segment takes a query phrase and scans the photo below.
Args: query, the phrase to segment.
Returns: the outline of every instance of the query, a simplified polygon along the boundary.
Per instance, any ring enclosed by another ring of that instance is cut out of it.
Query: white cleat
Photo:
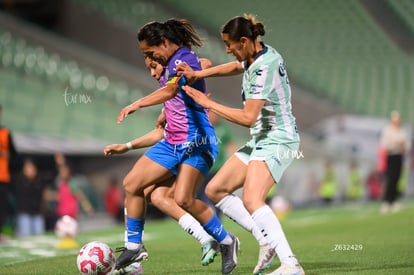
[[[294,266],[281,263],[283,264],[277,269],[271,273],[267,274],[268,275],[305,275],[305,273],[303,269],[299,264]]]
[[[275,250],[271,248],[267,243],[266,245],[264,245],[260,246],[258,262],[256,266],[253,271],[253,274],[256,275],[264,274],[263,272],[267,270],[271,265],[276,255],[276,254]]]

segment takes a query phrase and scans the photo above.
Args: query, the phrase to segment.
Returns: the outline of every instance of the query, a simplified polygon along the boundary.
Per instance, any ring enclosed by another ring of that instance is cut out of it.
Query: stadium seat
[[[414,70],[414,61],[412,56],[408,56],[398,48],[373,20],[358,0],[343,1],[339,0],[311,0],[259,2],[231,0],[227,1],[215,0],[203,2],[203,12],[200,12],[199,5],[189,5],[187,0],[165,0],[149,3],[145,1],[110,1],[87,0],[79,2],[105,14],[129,28],[134,28],[152,20],[166,19],[174,16],[174,10],[189,19],[203,30],[203,35],[208,39],[206,45],[199,51],[199,55],[211,58],[214,63],[232,60],[225,53],[223,44],[219,41],[219,31],[223,23],[233,16],[249,12],[255,14],[266,26],[266,34],[264,41],[278,49],[286,59],[288,69],[291,76],[297,82],[302,84],[314,93],[340,105],[351,112],[386,117],[391,109],[399,109],[404,119],[409,119],[408,110],[404,104],[407,89],[413,91],[414,81],[411,76]],[[388,4],[401,13],[405,20],[414,20],[413,1],[407,0],[399,1],[387,0]],[[386,105],[382,103],[383,97],[390,99]],[[401,68],[408,73],[396,74],[394,72],[402,72]],[[394,76],[399,78],[398,83],[392,80]],[[213,36],[215,41],[209,42]],[[409,99],[414,99],[409,94]]]

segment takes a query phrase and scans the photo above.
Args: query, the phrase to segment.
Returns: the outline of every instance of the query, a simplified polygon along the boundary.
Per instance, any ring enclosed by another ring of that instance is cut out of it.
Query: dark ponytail
[[[264,36],[265,34],[264,26],[261,22],[257,22],[254,16],[250,14],[245,14],[244,17],[238,16],[233,18],[225,24],[222,28],[222,33],[228,34],[230,39],[234,41],[239,41],[241,37],[245,37],[253,41],[254,41],[260,36]]]
[[[202,46],[201,40],[194,28],[186,19],[170,19],[163,23],[157,22],[152,22],[148,23],[141,28],[138,33],[137,36],[138,41],[142,41],[145,40],[149,46],[156,46],[160,45],[163,39],[167,39],[173,43],[179,46],[186,46],[190,48],[193,46]]]

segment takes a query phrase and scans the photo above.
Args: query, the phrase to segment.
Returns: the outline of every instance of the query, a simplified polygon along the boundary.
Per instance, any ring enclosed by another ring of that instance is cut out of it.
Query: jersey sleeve
[[[185,85],[186,85],[187,81],[185,77],[184,76],[183,74],[182,76],[178,77],[180,76],[174,76],[169,79],[166,83],[167,84],[177,84],[180,88]]]
[[[181,63],[185,62],[194,70],[201,70],[201,66],[199,61],[198,58],[195,53],[187,49],[182,48],[182,49],[177,52],[171,59],[168,63],[167,67],[168,73],[169,71],[168,76],[167,83],[177,76],[176,66]]]

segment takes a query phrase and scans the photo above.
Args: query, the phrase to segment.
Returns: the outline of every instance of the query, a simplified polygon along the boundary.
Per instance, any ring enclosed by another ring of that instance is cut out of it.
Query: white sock
[[[127,242],[125,247],[129,250],[134,250],[138,248],[139,246],[139,244],[138,243],[128,242]]]
[[[227,195],[221,200],[216,205],[224,214],[236,222],[245,229],[253,234],[253,235],[257,240],[260,246],[265,245],[267,242],[263,235],[249,213],[244,206],[242,200],[238,197],[234,195]]]
[[[214,240],[204,229],[201,225],[191,214],[187,213],[185,215],[181,216],[179,220],[178,221],[179,225],[183,228],[183,230],[187,232],[200,242],[202,244],[203,244],[209,241]]]
[[[228,245],[232,244],[233,240],[230,235],[228,235],[219,243],[221,244]]]
[[[128,241],[128,236],[126,228],[125,227],[124,236],[124,246],[127,247]],[[127,215],[127,209],[128,208],[124,207],[124,226],[126,227],[125,223]]]
[[[252,217],[263,234],[271,247],[275,249],[281,263],[284,263],[290,265],[294,265],[299,264],[295,257],[289,245],[280,223],[275,215],[269,206],[265,205],[256,210],[253,214]]]
[[[128,240],[127,235],[127,230],[124,230],[124,246],[127,247]]]

